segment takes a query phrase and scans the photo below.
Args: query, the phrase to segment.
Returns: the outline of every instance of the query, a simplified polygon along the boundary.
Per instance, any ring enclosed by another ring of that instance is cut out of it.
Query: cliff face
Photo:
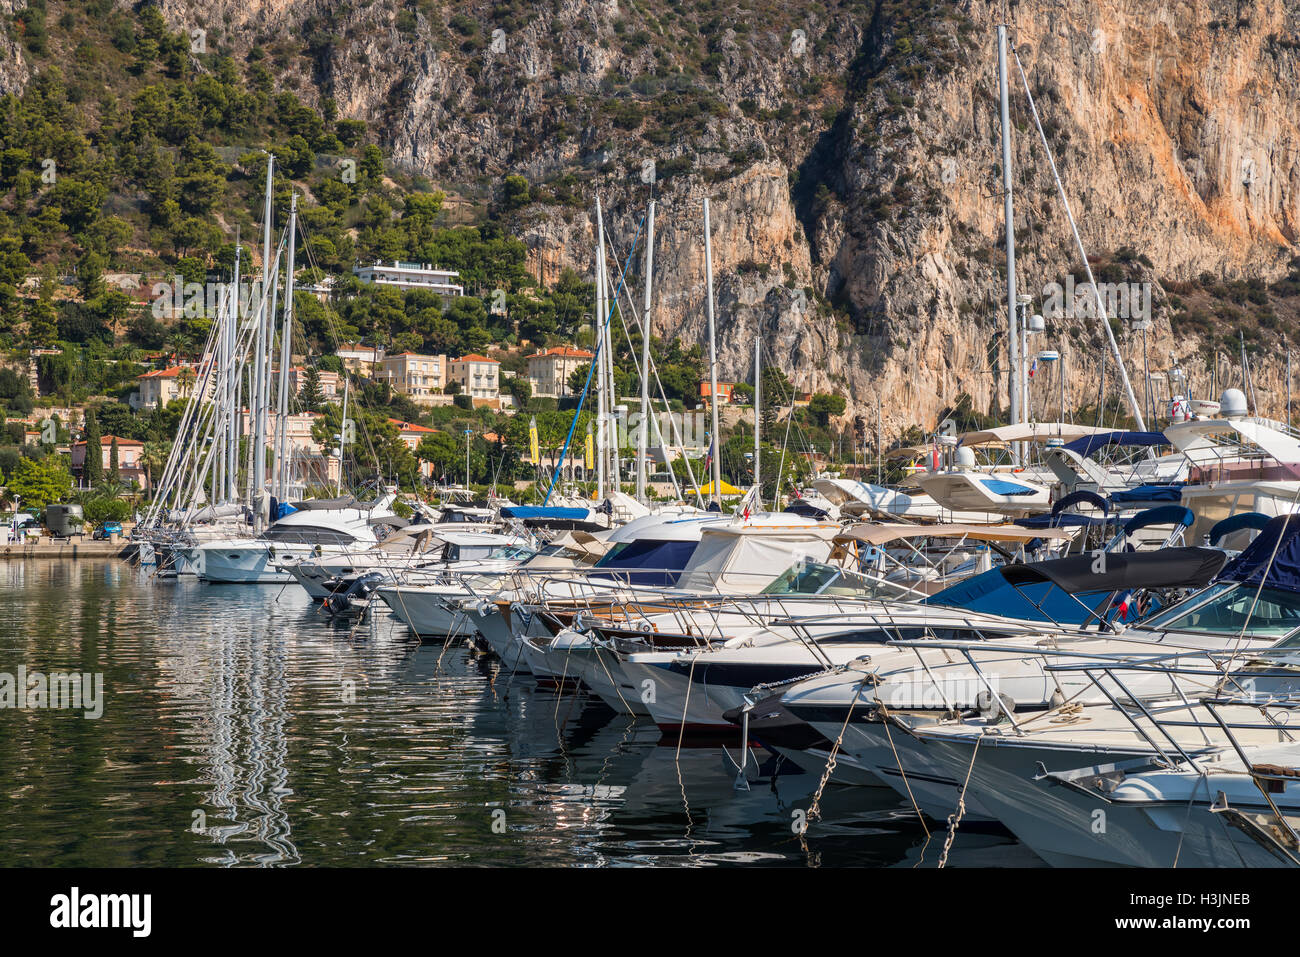
[[[516,215],[537,271],[547,278],[566,265],[591,270],[594,197],[601,196],[616,253],[624,257],[651,193],[645,164],[656,163],[656,329],[699,342],[704,330],[703,196],[710,199],[722,376],[749,376],[756,334],[800,388],[837,390],[869,418],[882,395],[887,435],[911,424],[927,425],[963,391],[981,411],[1007,406],[1001,171],[995,37],[1002,3],[889,0],[750,4],[735,11],[671,0],[629,5],[613,0],[399,5],[341,0],[162,0],[172,25],[208,28],[209,42],[241,53],[261,43],[279,80],[308,98],[333,96],[341,114],[371,122],[395,158],[450,192],[482,200],[501,176],[520,172],[536,187],[537,203]],[[1085,245],[1097,255],[1123,250],[1133,279],[1188,280],[1201,274],[1274,280],[1285,274],[1300,227],[1300,0],[1028,0],[1010,5],[1012,33]],[[1067,274],[1086,279],[1013,60],[1011,70],[1019,279],[1040,310],[1044,285]],[[1206,392],[1205,357],[1231,329],[1181,322],[1178,306],[1158,287],[1148,345],[1154,369],[1176,356]],[[1052,320],[1041,344],[1064,354],[1068,407],[1094,402],[1105,339],[1098,319]],[[1290,320],[1287,309],[1253,340],[1261,409],[1280,413],[1280,337]],[[1036,377],[1035,407],[1058,407],[1057,381]],[[1116,323],[1132,373],[1141,340]]]

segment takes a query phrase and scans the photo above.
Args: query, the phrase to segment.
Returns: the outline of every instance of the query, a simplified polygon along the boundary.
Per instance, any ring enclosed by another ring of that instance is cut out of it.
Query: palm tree
[[[194,385],[196,378],[196,374],[193,368],[188,366],[183,366],[178,373],[178,384],[182,397],[188,397]]]
[[[146,473],[146,479],[149,489],[153,489],[155,470],[165,466],[168,450],[167,446],[163,443],[157,442],[146,442],[142,449],[140,462]]]

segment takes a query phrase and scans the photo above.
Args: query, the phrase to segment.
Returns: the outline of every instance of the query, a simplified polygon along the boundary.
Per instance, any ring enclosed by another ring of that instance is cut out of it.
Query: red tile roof
[[[496,360],[477,354],[470,354],[451,361],[456,362],[473,362],[499,364],[498,360]]]
[[[529,358],[539,358],[552,356],[566,358],[571,358],[594,359],[594,353],[575,347],[563,346],[565,347],[557,347],[535,353],[529,356]]]
[[[101,445],[106,446],[110,446],[116,437],[119,448],[126,446],[144,446],[142,441],[109,435],[101,436]],[[82,446],[86,444],[84,439],[73,443],[73,447]]]
[[[426,433],[433,433],[439,431],[436,429],[425,427],[417,424],[391,418],[386,421],[399,427],[399,431],[404,431]]]

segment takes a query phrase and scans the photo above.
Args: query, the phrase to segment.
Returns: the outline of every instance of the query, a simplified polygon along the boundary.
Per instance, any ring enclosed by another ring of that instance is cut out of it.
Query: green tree
[[[808,407],[809,411],[814,417],[818,425],[824,428],[828,426],[831,417],[843,414],[846,407],[846,401],[844,396],[824,393],[818,393],[812,396]]]
[[[118,439],[115,434],[111,439],[109,466],[109,479],[111,483],[116,484],[121,482],[119,455]]]
[[[71,488],[71,478],[60,456],[49,455],[38,461],[24,457],[19,459],[8,479],[8,488],[10,495],[19,499],[21,505],[37,509],[41,509],[52,503],[58,502],[67,497]]]
[[[95,488],[103,481],[102,447],[100,426],[94,409],[88,408],[85,413],[84,439],[86,450],[82,472],[82,484],[88,488]]]
[[[308,367],[305,372],[298,399],[301,407],[306,411],[319,412],[324,404],[324,399],[321,389],[319,371],[314,367]]]

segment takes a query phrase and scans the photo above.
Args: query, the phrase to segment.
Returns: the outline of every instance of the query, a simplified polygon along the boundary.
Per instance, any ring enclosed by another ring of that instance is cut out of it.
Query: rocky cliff
[[[468,201],[484,201],[505,174],[520,173],[532,184],[532,204],[514,214],[543,279],[567,264],[590,271],[595,196],[603,198],[616,255],[624,256],[652,194],[657,197],[656,327],[695,341],[704,335],[702,198],[710,197],[722,372],[728,379],[748,376],[756,333],[800,388],[839,390],[870,419],[882,395],[888,433],[933,420],[963,392],[981,412],[1007,407],[1007,364],[995,25],[1006,18],[1084,243],[1108,277],[1157,282],[1147,351],[1154,371],[1180,358],[1200,393],[1209,391],[1208,356],[1220,349],[1218,385],[1239,374],[1236,328],[1245,328],[1262,409],[1281,412],[1281,347],[1296,310],[1266,285],[1286,276],[1300,224],[1300,21],[1298,0],[1029,0],[1019,3],[823,0],[721,2],[576,0],[396,4],[353,0],[162,0],[163,12],[176,27],[204,30],[207,43],[265,59],[278,81],[309,98],[333,97],[341,114],[371,122],[397,161]],[[1013,59],[1012,116],[1020,283],[1039,307],[1045,285],[1066,276],[1085,277]],[[1105,339],[1098,318],[1061,318],[1033,343],[1063,353],[1070,408],[1095,402]],[[1058,407],[1056,371],[1035,377],[1035,407]],[[1135,375],[1142,341],[1122,323],[1114,324]],[[21,55],[3,48],[5,85],[22,83]]]

